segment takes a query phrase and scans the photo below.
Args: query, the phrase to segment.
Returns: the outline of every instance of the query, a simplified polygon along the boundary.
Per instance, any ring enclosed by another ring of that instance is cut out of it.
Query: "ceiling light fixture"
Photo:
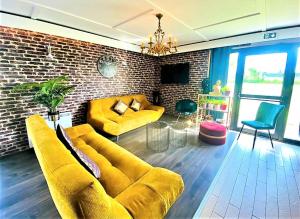
[[[155,42],[153,42],[153,39],[151,35],[150,35],[148,44],[150,45],[148,46],[146,46],[143,42],[140,47],[142,53],[150,55],[158,55],[156,56],[166,55],[167,53],[172,54],[177,52],[177,44],[176,39],[169,36],[167,42],[164,42],[164,38],[165,34],[163,30],[161,28],[161,22],[160,24],[161,18],[164,16],[160,13],[156,14],[156,16],[158,19],[158,29],[154,32]]]

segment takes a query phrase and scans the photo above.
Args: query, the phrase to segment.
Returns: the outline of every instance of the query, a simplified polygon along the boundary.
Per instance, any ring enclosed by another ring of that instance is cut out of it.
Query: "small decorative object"
[[[229,96],[231,91],[231,88],[227,85],[221,88],[223,89],[221,89],[222,93],[226,96]]]
[[[45,82],[37,83],[39,82],[27,83],[21,84],[14,87],[13,90],[19,92],[25,93],[34,92],[30,94],[33,95],[33,101],[44,106],[48,108],[48,119],[54,122],[54,127],[56,127],[55,123],[59,118],[59,111],[56,109],[64,102],[65,96],[73,91],[75,86],[68,84],[68,78],[65,76],[60,76],[53,79],[49,80]]]
[[[156,90],[158,91],[153,91],[152,96],[153,94],[153,104],[156,105],[160,106],[162,102],[161,97],[160,91]]]
[[[222,101],[221,104],[221,108],[220,106],[221,110],[226,111],[227,107],[227,102],[226,101]]]
[[[102,75],[107,78],[110,78],[115,76],[117,72],[117,60],[113,57],[109,55],[107,55],[99,58],[97,62],[97,66],[98,72]]]
[[[205,98],[201,98],[199,101],[199,104],[201,108],[206,109],[207,107],[207,100]]]
[[[209,114],[205,116],[205,120],[209,121],[213,121],[213,119],[212,115]]]
[[[209,86],[210,82],[209,78],[205,78],[205,80],[204,78],[201,84],[202,88],[203,95],[204,94],[209,94],[210,90]]]
[[[46,58],[50,60],[53,60],[54,58],[54,56],[52,54],[52,49],[50,43],[47,47],[47,54]]]
[[[207,101],[207,107],[208,109],[213,110],[214,108],[214,101],[210,99],[210,100]]]
[[[219,79],[213,87],[213,92],[210,92],[210,95],[216,95],[217,96],[222,95],[221,90],[221,82]]]
[[[149,43],[148,41],[149,46],[146,46],[143,42],[140,47],[141,49],[141,53],[144,53],[150,55],[158,55],[156,56],[166,55],[167,53],[172,54],[177,52],[177,43],[176,39],[171,37],[171,36],[168,37],[168,41],[164,42],[165,41],[164,38],[165,34],[161,27],[161,18],[164,16],[160,13],[159,12],[156,16],[158,20],[158,28],[155,32],[154,34],[155,42],[153,42],[153,39],[151,35],[149,38]]]
[[[214,110],[220,110],[220,105],[221,107],[220,100],[214,100],[213,103],[214,107],[213,105]]]

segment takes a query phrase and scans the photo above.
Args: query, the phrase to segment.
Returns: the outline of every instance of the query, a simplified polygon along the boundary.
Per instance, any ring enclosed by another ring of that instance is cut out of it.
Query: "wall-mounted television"
[[[161,68],[161,83],[164,84],[188,84],[189,82],[189,70],[190,68],[189,63],[180,63],[178,64],[170,64],[162,65]]]

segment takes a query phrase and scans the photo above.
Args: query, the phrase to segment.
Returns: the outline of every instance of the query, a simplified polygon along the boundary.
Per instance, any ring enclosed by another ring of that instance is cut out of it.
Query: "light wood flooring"
[[[257,219],[270,218],[270,219],[277,218],[300,218],[300,147],[281,143],[274,141],[275,149],[272,149],[268,139],[258,138],[255,149],[251,150],[253,137],[248,135],[243,134],[236,145],[232,149],[222,166],[217,177],[215,179],[194,218],[253,218]]]

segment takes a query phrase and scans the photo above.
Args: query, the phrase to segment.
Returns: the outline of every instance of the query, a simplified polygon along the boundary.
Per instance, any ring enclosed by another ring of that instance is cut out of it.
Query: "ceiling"
[[[292,26],[296,26],[300,24],[300,0],[63,0],[59,1],[47,0],[1,0],[1,11],[25,16],[33,19],[45,21],[78,29],[88,32],[139,45],[142,41],[146,41],[147,37],[157,29],[157,21],[155,14],[159,12],[163,13],[162,24],[162,28],[166,34],[176,37],[179,45],[183,45],[209,41],[227,37],[285,27]]]

